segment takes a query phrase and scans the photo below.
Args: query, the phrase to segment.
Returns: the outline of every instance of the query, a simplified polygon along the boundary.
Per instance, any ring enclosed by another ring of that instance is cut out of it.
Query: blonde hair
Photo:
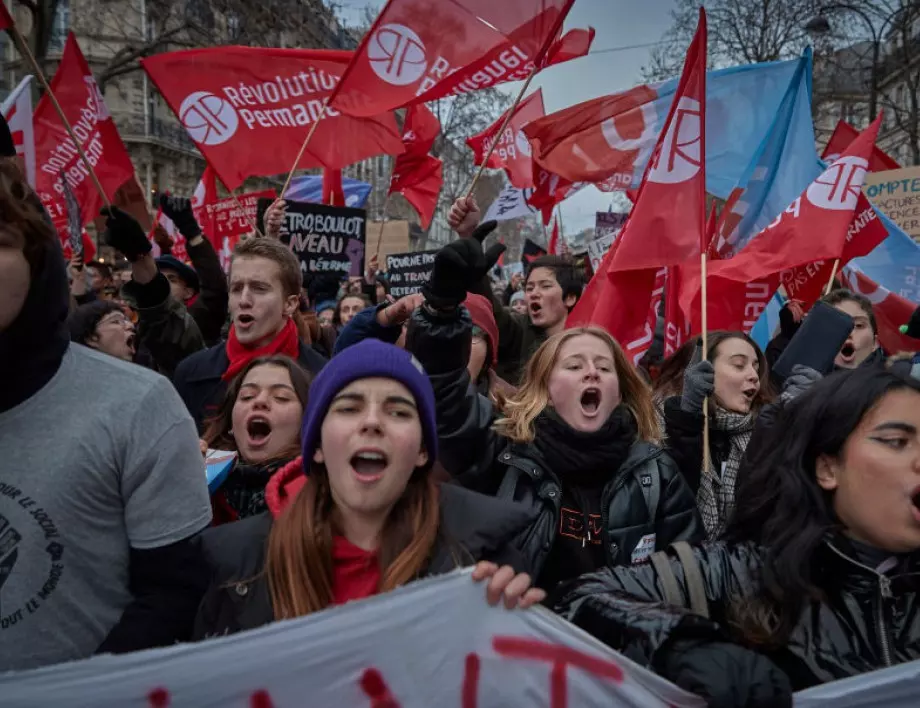
[[[504,400],[503,411],[505,416],[494,423],[494,430],[499,434],[521,444],[532,442],[534,438],[534,421],[545,408],[551,404],[549,396],[549,379],[557,360],[561,347],[570,340],[583,335],[588,335],[598,338],[607,345],[612,353],[623,405],[628,408],[636,420],[639,439],[656,442],[660,439],[660,430],[652,401],[650,388],[629,361],[618,343],[607,331],[596,327],[584,327],[566,330],[551,337],[537,350],[528,363],[523,380],[516,393]]]

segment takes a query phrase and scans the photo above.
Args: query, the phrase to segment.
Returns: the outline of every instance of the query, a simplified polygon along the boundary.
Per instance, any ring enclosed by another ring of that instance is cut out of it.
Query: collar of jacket
[[[526,474],[533,480],[539,482],[545,477],[559,485],[560,481],[555,472],[548,467],[536,447],[531,443],[521,443],[509,442],[498,458],[499,462],[515,468]],[[637,440],[631,446],[624,462],[616,473],[612,475],[606,486],[624,477],[637,467],[663,454],[662,448],[647,441]]]
[[[828,574],[822,584],[827,584],[827,580],[833,578],[828,587],[844,585],[854,590],[875,593],[882,587],[885,594],[897,595],[906,592],[917,592],[920,588],[920,551],[910,554],[890,572],[882,573],[858,560],[847,550],[845,540],[836,535],[832,534],[824,539],[822,559]]]

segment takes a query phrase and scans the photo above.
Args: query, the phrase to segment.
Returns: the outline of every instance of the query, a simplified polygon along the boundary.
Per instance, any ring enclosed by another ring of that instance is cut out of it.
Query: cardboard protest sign
[[[430,279],[437,250],[430,251],[392,254],[386,256],[386,269],[389,279],[391,295],[397,299],[420,291],[422,286]]]
[[[623,657],[544,608],[507,610],[501,605],[491,608],[485,601],[485,585],[473,583],[467,570],[425,580],[377,597],[235,635],[184,645],[115,656],[108,655],[32,671],[0,675],[0,691],[4,704],[21,708],[43,708],[66,705],[70,708],[122,708],[126,706],[194,706],[198,708],[238,706],[384,706],[391,708],[446,706],[482,708],[591,706],[661,708],[702,708],[706,703]]]
[[[594,272],[598,271],[601,261],[624,226],[628,217],[627,213],[607,212],[596,212],[595,238],[587,243],[588,252]]]
[[[280,238],[300,260],[302,272],[334,273],[342,277],[361,276],[364,271],[366,232],[366,210],[346,207],[334,207],[321,204],[293,201],[287,201],[285,218],[281,227]],[[264,214],[273,199],[259,199],[257,219],[262,224]]]
[[[910,167],[902,169],[866,174],[863,187],[864,191],[871,201],[915,240],[920,236],[920,167]]]

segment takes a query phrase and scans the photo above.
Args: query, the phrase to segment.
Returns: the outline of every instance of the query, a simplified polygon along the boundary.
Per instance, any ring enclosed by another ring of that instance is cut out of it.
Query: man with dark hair
[[[527,268],[524,285],[528,313],[523,316],[504,307],[487,283],[475,291],[491,300],[499,332],[499,343],[497,375],[515,385],[519,383],[527,362],[531,356],[547,338],[563,330],[567,316],[580,298],[584,284],[579,272],[572,262],[560,256],[542,256],[531,261]],[[477,236],[484,239],[481,229],[494,229],[495,223],[479,225],[480,211],[474,199],[458,199],[450,211],[449,224],[463,237],[471,237],[478,227],[480,231]]]
[[[271,354],[285,354],[296,360],[309,372],[317,373],[327,360],[299,339],[293,317],[299,306],[302,278],[299,261],[288,248],[273,238],[253,238],[238,244],[231,259],[229,305],[231,317],[231,326],[227,340],[187,358],[178,366],[174,378],[174,384],[197,424],[202,430],[204,420],[214,414],[222,401],[228,382],[254,358]]]
[[[871,302],[863,295],[844,289],[836,289],[822,297],[822,301],[851,316],[854,321],[854,327],[835,359],[835,367],[846,369],[854,369],[860,366],[883,365],[885,361],[885,355],[878,342],[876,319]]]
[[[0,417],[0,595],[3,620],[0,665],[5,670],[27,669],[84,658],[96,652],[131,651],[174,642],[177,632],[185,635],[197,611],[197,599],[208,585],[191,538],[210,523],[211,509],[195,426],[170,383],[160,375],[71,342],[66,324],[70,297],[60,241],[40,203],[13,162],[0,158]]]

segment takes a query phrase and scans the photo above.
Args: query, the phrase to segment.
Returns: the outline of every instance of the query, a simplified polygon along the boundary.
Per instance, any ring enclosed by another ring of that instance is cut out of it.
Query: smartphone
[[[834,360],[853,328],[855,322],[851,316],[819,300],[810,310],[800,327],[774,365],[773,374],[782,381],[789,376],[793,367],[797,365],[807,366],[824,375],[831,373],[834,367]]]

